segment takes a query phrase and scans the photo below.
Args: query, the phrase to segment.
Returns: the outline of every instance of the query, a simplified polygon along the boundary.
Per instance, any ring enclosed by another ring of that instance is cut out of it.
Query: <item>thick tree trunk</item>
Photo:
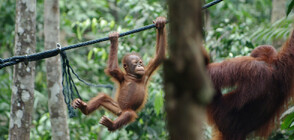
[[[165,90],[166,94],[165,98],[166,100],[166,107],[169,133],[172,140],[191,139],[195,140],[202,139],[202,125],[204,121],[205,111],[205,107],[209,102],[212,96],[212,89],[210,85],[209,79],[206,74],[203,57],[201,50],[202,43],[201,32],[202,28],[201,7],[201,0],[185,0],[179,1],[173,0],[169,0],[170,30],[170,42],[169,46],[170,50],[170,59],[165,62],[164,67]]]
[[[10,120],[9,131],[9,139],[14,140],[30,140],[30,131],[32,115],[34,98],[34,94],[35,64],[34,62],[27,63],[29,64],[20,63],[14,66],[13,81],[12,89],[11,106]],[[17,0],[16,3],[15,38],[15,46],[14,55],[27,55],[31,54],[35,52],[36,40],[35,33],[36,19],[35,21],[36,13],[36,0],[26,0],[28,1]]]
[[[52,131],[52,139],[57,140],[69,140],[69,132],[67,122],[66,108],[65,104],[63,100],[61,80],[62,75],[61,74],[61,66],[60,57],[53,57],[46,60],[47,77],[48,91],[48,105],[50,114],[50,118]],[[48,50],[56,48],[56,45],[59,41],[59,0],[45,0],[44,5],[45,9],[44,10],[44,26],[45,46],[45,50]]]
[[[272,0],[272,8],[271,23],[273,23],[277,21],[286,16],[286,4],[287,0]],[[273,46],[276,48],[278,48],[282,46],[285,41],[286,40],[280,39],[275,39],[273,42]]]

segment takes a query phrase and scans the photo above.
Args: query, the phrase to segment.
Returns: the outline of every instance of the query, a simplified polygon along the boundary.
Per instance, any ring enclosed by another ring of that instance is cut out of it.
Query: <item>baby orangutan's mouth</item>
[[[138,71],[144,71],[144,68],[142,67],[135,69]]]

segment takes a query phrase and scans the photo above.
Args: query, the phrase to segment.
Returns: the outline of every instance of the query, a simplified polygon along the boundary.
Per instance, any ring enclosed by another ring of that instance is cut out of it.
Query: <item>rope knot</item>
[[[61,46],[58,42],[56,45],[56,46],[59,52],[60,54],[61,52]]]
[[[25,55],[24,62],[25,65],[28,65],[28,55]]]

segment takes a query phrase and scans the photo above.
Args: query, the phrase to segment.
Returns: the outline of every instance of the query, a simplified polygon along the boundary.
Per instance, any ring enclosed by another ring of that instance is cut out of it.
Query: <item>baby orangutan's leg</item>
[[[95,97],[91,99],[88,103],[86,103],[83,101],[79,99],[75,99],[72,104],[73,108],[79,108],[83,114],[87,115],[91,113],[97,109],[101,106],[102,106],[113,113],[117,115],[120,115],[122,111],[121,110],[118,104],[112,98],[107,95],[103,93],[100,93]]]
[[[108,118],[104,116],[101,119],[99,123],[107,127],[109,131],[114,131],[129,123],[134,122],[137,117],[137,113],[136,115],[135,111],[131,110],[125,110],[127,111],[123,111],[119,117],[114,121],[113,121]]]

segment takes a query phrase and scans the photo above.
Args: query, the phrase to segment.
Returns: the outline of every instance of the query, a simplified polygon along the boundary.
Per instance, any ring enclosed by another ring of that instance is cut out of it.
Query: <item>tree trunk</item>
[[[108,4],[109,6],[110,12],[115,19],[115,22],[118,22],[119,21],[119,17],[118,12],[119,8],[117,6],[117,2],[119,1],[115,0],[108,0]]]
[[[61,66],[60,57],[54,57],[46,59],[47,78],[48,92],[48,103],[52,132],[52,139],[57,140],[69,140],[69,132],[67,122],[66,108],[62,92],[61,77],[62,79],[61,70]],[[45,46],[45,50],[48,50],[56,48],[56,43],[60,42],[59,41],[59,0],[45,0],[44,5],[45,5],[44,14],[44,26]]]
[[[279,20],[284,17],[286,17],[286,4],[287,0],[272,0],[272,8],[271,23],[273,23]],[[273,46],[276,48],[280,48],[283,44],[286,41],[282,39],[275,39],[273,42]]]
[[[206,31],[208,31],[212,30],[211,22],[211,18],[209,10],[205,10],[203,11],[204,15],[204,26]]]
[[[271,23],[273,23],[278,20],[286,16],[286,4],[287,0],[272,0],[272,12],[271,19]]]
[[[166,97],[165,95],[166,104],[168,127],[171,140],[191,139],[195,140],[202,139],[202,126],[205,115],[205,107],[211,99],[212,95],[212,89],[210,85],[209,79],[206,74],[203,57],[201,50],[202,43],[201,32],[202,28],[201,7],[201,0],[184,0],[180,1],[173,0],[169,0],[170,30],[170,42],[169,46],[170,50],[170,58],[164,64],[164,71],[165,87]]]
[[[11,106],[10,118],[9,133],[9,139],[14,140],[30,140],[30,131],[32,115],[34,98],[34,94],[35,64],[34,62],[27,63],[29,64],[20,63],[14,66],[13,81],[12,89]],[[35,52],[36,40],[35,34],[36,20],[35,21],[36,15],[36,0],[26,0],[28,1],[16,0],[16,9],[15,32],[15,44],[14,55],[27,55],[31,54]]]

